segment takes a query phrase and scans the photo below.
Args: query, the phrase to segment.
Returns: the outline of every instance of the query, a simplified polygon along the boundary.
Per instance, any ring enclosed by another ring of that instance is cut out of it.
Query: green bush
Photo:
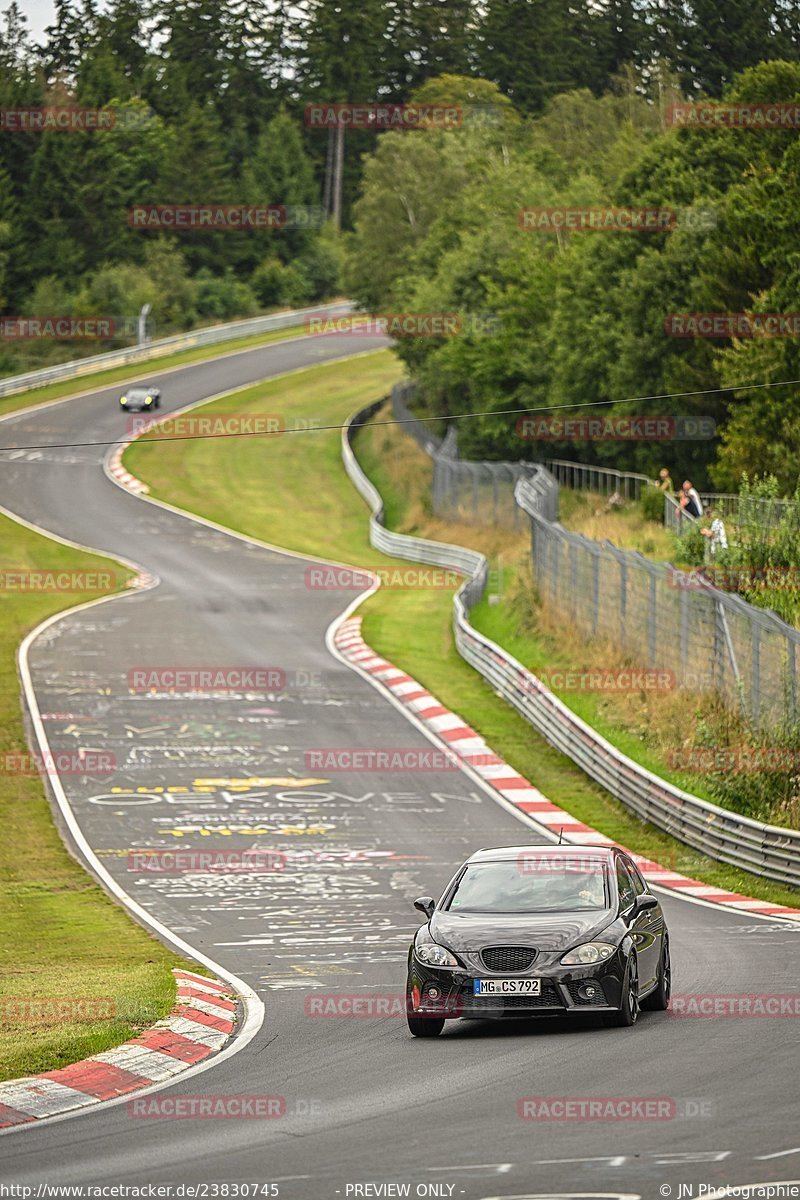
[[[295,261],[308,278],[311,292],[308,298],[312,301],[325,299],[335,294],[339,289],[342,264],[342,255],[341,248],[329,241],[318,239],[313,242]]]
[[[258,309],[257,299],[250,287],[236,278],[229,269],[223,276],[216,276],[209,270],[204,268],[198,272],[195,278],[195,308],[200,317],[223,320],[254,314]]]
[[[284,267],[284,291],[282,302],[294,307],[305,304],[313,299],[313,285],[308,273],[304,267],[302,261],[298,259]]]
[[[266,307],[285,304],[291,306],[300,306],[317,298],[313,281],[301,257],[288,264],[284,264],[274,257],[269,257],[253,273],[250,280],[250,285],[261,305]]]
[[[704,561],[707,542],[701,531],[700,523],[691,523],[682,535],[679,542],[682,560],[690,566],[697,566],[702,565]]]
[[[645,519],[663,524],[664,514],[664,493],[655,487],[647,487],[641,492],[639,503],[642,514]]]
[[[283,302],[284,280],[284,265],[277,257],[270,257],[258,266],[250,278],[250,284],[260,304],[264,307],[271,307],[276,306]]]

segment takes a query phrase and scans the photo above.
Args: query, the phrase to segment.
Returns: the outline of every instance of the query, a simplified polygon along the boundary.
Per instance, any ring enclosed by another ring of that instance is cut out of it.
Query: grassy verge
[[[23,635],[49,615],[95,597],[98,593],[15,592],[4,588],[0,593],[0,802],[4,828],[0,846],[0,902],[2,937],[0,941],[0,1080],[56,1068],[117,1045],[165,1014],[174,1002],[175,989],[170,969],[181,961],[130,919],[90,878],[68,853],[54,825],[39,775],[14,774],[8,755],[26,753],[15,656]],[[130,573],[105,559],[63,546],[0,516],[4,568],[16,570],[113,571],[121,585]],[[57,997],[61,1000],[89,999],[110,1016],[97,1020],[88,1009],[59,1016],[52,1005],[38,1017],[24,1002],[32,1000],[42,1003]]]
[[[118,383],[131,384],[137,380],[156,380],[160,373],[232,352],[242,351],[275,342],[304,335],[305,331],[302,325],[205,346],[201,346],[143,361],[103,370],[91,371],[66,380],[0,398],[0,416],[45,402],[85,391],[99,389]]]
[[[125,453],[126,466],[150,485],[152,494],[243,532],[301,552],[319,554],[362,565],[392,562],[368,546],[366,510],[341,468],[338,431],[281,437],[237,446],[221,441],[168,443],[142,438]],[[462,715],[502,755],[556,803],[631,848],[716,885],[777,903],[796,904],[797,893],[691,853],[672,839],[640,821],[588,780],[571,762],[548,746],[513,709],[499,701],[482,679],[456,653],[450,633],[451,595],[448,591],[381,591],[363,607],[367,642],[429,687],[444,703]],[[498,530],[448,525],[431,517],[425,484],[429,464],[411,440],[398,429],[386,427],[363,430],[358,437],[359,459],[386,498],[388,522],[418,533],[479,546],[505,574],[524,552],[525,538]],[[209,406],[215,412],[261,410],[279,395],[282,411],[299,421],[340,422],[356,409],[385,392],[400,372],[389,354],[384,352],[345,363],[325,366],[252,388]],[[209,494],[208,477],[218,484]]]
[[[634,501],[625,502],[621,508],[610,508],[606,498],[596,493],[562,488],[560,494],[560,523],[568,530],[579,533],[595,541],[608,540],[621,549],[636,550],[649,558],[659,562],[670,562],[678,566],[681,555],[680,540],[662,524],[646,518],[639,504]]]

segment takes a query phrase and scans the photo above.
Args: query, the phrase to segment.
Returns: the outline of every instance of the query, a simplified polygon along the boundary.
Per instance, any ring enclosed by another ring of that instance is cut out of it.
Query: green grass
[[[341,468],[339,432],[327,431],[233,444],[223,440],[167,443],[141,438],[125,454],[126,467],[149,484],[152,494],[236,530],[294,550],[363,565],[392,562],[368,546],[366,508]],[[365,636],[370,645],[416,678],[483,735],[489,744],[554,802],[628,847],[712,884],[780,904],[797,904],[798,893],[700,856],[635,817],[594,784],[572,762],[549,747],[513,709],[503,703],[455,651],[451,631],[452,596],[450,591],[380,591],[363,606]],[[278,398],[286,416],[334,424],[387,391],[400,373],[387,351],[340,364],[323,366],[248,389],[208,406],[213,412],[268,412]],[[480,546],[502,565],[520,553],[524,538],[430,520],[429,504],[417,485],[425,480],[425,458],[402,431],[376,428],[363,430],[357,437],[358,458],[385,497],[389,523]],[[405,465],[416,457],[418,474],[404,478]],[[213,491],[208,491],[209,476],[217,481]]]
[[[202,346],[109,369],[91,371],[61,382],[34,388],[0,398],[0,416],[52,400],[91,390],[103,388],[116,383],[132,384],[138,380],[145,381],[152,380],[163,372],[201,361],[303,335],[305,331],[302,325],[239,339],[233,339],[210,346]]]
[[[634,550],[657,562],[670,562],[678,566],[681,553],[680,540],[662,524],[645,518],[638,503],[631,501],[625,502],[621,508],[609,509],[606,498],[599,494],[586,491],[573,491],[565,487],[560,490],[560,523],[568,530],[579,533],[595,541],[608,540],[621,549]]]
[[[165,1014],[174,1002],[173,966],[186,965],[140,927],[100,889],[69,854],[57,832],[39,775],[25,776],[0,769],[0,814],[3,820],[0,865],[0,1080],[56,1068],[119,1044]],[[95,597],[96,593],[17,592],[0,588],[0,754],[27,753],[20,703],[15,651],[26,633],[49,615]],[[121,587],[131,573],[112,561],[64,546],[0,516],[3,568],[113,572]],[[115,1005],[111,1019],[33,1020],[17,1007],[20,1000],[54,998],[109,998]]]

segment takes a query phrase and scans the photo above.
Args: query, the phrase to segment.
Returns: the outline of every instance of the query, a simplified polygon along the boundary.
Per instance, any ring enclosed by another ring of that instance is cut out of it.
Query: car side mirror
[[[650,910],[658,906],[659,901],[655,896],[648,894],[641,894],[636,901],[636,910],[639,912]]]
[[[429,896],[423,896],[418,898],[414,902],[414,908],[423,913],[429,920],[432,916],[435,908],[435,900]]]

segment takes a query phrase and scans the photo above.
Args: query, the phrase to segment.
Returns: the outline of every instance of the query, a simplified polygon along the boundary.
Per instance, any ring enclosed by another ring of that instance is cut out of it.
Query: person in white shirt
[[[702,535],[710,539],[709,546],[709,551],[712,558],[715,556],[718,550],[728,548],[726,533],[724,524],[721,518],[717,517],[712,520],[712,509],[709,507],[705,509],[705,519],[711,523],[701,528]]]
[[[690,480],[686,480],[683,484],[681,493],[679,499],[679,506],[686,515],[696,518],[701,518],[703,511],[702,502],[699,494],[693,486]]]

